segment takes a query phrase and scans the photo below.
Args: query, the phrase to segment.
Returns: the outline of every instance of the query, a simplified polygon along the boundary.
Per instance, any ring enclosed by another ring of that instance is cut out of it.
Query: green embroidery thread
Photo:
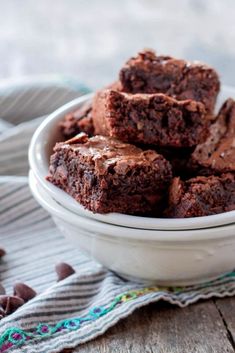
[[[63,330],[78,330],[84,322],[94,321],[100,317],[105,315],[114,309],[118,305],[135,299],[146,294],[154,292],[159,291],[159,287],[151,287],[142,289],[129,291],[115,297],[108,307],[98,306],[99,307],[94,307],[89,311],[88,315],[78,318],[74,318],[62,320],[53,326],[49,325],[45,323],[40,323],[37,327],[30,331],[26,331],[16,327],[12,327],[6,330],[4,334],[0,338],[0,352],[4,352],[10,348],[14,346],[21,346],[27,341],[38,338],[43,339]]]

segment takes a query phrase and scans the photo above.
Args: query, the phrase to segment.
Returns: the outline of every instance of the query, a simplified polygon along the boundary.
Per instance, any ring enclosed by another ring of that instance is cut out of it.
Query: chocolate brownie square
[[[168,217],[175,218],[184,218],[191,217],[206,216],[220,213],[235,210],[235,175],[230,173],[219,176],[199,176],[182,182],[179,177],[174,178],[169,190],[169,207],[165,213]]]
[[[72,139],[63,143],[56,144],[53,155],[51,156],[48,180],[62,189],[72,196],[86,208],[94,212],[102,213],[117,212],[131,214],[144,214],[148,212],[156,211],[160,206],[160,202],[166,191],[172,178],[172,173],[170,163],[164,159],[164,157],[151,150],[144,151],[132,145],[124,143],[109,137],[97,136],[89,138],[86,134],[82,133]]]
[[[96,134],[104,135],[114,137],[126,142],[149,144],[165,147],[189,147],[194,146],[201,142],[205,141],[208,134],[211,117],[206,112],[203,104],[192,100],[180,101],[174,99],[163,94],[129,94],[112,90],[104,90],[97,93],[93,102],[93,121]]]
[[[65,139],[69,139],[81,132],[84,132],[91,136],[94,134],[94,129],[92,115],[92,103],[90,102],[83,105],[79,108],[72,112],[67,114],[59,125],[62,133]]]
[[[232,99],[228,99],[223,105],[221,109],[215,122],[211,126],[209,135],[207,139],[204,143],[198,145],[192,154],[190,162],[190,168],[196,171],[201,174],[206,175],[215,174],[219,174],[227,172],[235,172],[235,101]]]
[[[183,100],[190,99],[202,102],[208,111],[213,111],[216,100],[220,87],[220,82],[216,71],[210,67],[198,62],[190,62],[173,58],[169,56],[157,56],[155,52],[151,50],[141,51],[136,57],[129,59],[120,72],[120,79],[123,91],[131,93],[164,93],[173,97],[179,100]]]

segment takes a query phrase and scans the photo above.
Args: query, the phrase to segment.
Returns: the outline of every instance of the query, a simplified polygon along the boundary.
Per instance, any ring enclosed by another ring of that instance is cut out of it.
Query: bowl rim
[[[80,216],[66,209],[52,198],[43,187],[43,186],[39,184],[32,170],[29,170],[29,186],[33,195],[40,205],[45,209],[53,216],[71,224],[79,229],[80,228],[87,230],[95,235],[98,233],[104,236],[113,237],[120,239],[125,239],[133,241],[149,241],[162,243],[162,244],[171,242],[174,243],[178,242],[180,243],[201,242],[211,240],[220,240],[226,238],[230,239],[235,237],[235,232],[230,232],[235,230],[235,223],[230,225],[211,228],[188,230],[159,230],[137,229],[119,226],[101,222],[85,217]]]
[[[235,210],[214,215],[190,218],[179,218],[175,219],[171,218],[161,218],[143,217],[117,213],[111,213],[103,215],[87,210],[69,195],[45,179],[48,172],[48,165],[45,167],[45,162],[42,157],[42,153],[43,149],[47,143],[46,137],[51,130],[66,113],[70,112],[89,100],[93,98],[93,93],[91,93],[75,99],[56,110],[45,119],[36,130],[31,140],[28,155],[30,166],[37,178],[57,202],[59,200],[66,208],[78,214],[107,223],[133,228],[137,229],[172,230],[184,230],[208,228],[216,226],[220,226],[233,223],[235,219]],[[221,90],[235,96],[235,88],[227,86],[223,86]]]

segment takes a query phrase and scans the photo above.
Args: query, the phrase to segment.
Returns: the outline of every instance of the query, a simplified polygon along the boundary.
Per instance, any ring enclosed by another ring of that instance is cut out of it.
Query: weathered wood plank
[[[218,309],[225,326],[227,330],[227,334],[228,338],[233,346],[233,347],[235,351],[235,298],[223,298],[221,299],[216,299],[215,302],[217,309]]]
[[[62,353],[122,353],[126,352],[131,353],[198,353],[231,353],[235,351],[229,338],[227,335],[227,331],[220,313],[212,300],[204,302],[201,302],[183,309],[171,306],[164,303],[157,303],[141,309],[109,330],[106,334],[92,341],[82,345],[72,351],[68,349]],[[226,306],[226,301],[234,308],[235,302],[235,298],[223,300],[223,305]],[[231,321],[231,327],[234,327],[234,321]]]

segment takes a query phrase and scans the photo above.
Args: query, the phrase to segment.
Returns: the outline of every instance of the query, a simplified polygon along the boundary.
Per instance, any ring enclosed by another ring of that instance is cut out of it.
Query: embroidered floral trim
[[[86,316],[81,317],[62,320],[56,324],[52,326],[45,323],[41,323],[36,327],[30,331],[26,331],[16,327],[8,328],[5,332],[0,339],[0,352],[5,352],[10,348],[14,346],[18,347],[23,345],[27,341],[35,339],[42,339],[48,337],[63,330],[70,330],[68,331],[78,330],[83,324],[83,323],[95,320],[100,317],[105,315],[111,311],[117,306],[121,304],[135,299],[148,293],[159,291],[159,287],[150,287],[146,288],[137,290],[129,291],[120,295],[116,296],[114,300],[106,307],[100,306],[92,308]]]
[[[91,322],[108,313],[123,303],[133,300],[146,294],[161,291],[172,292],[176,295],[192,291],[193,287],[150,287],[136,290],[128,291],[115,297],[113,301],[106,307],[100,306],[91,308],[87,315],[77,318],[72,318],[59,321],[58,323],[52,326],[45,323],[40,323],[33,329],[29,331],[26,331],[16,327],[8,328],[0,338],[0,352],[4,352],[13,347],[20,347],[27,341],[37,339],[42,339],[53,335],[61,331],[67,330],[70,331],[78,330],[85,322]],[[227,278],[234,278],[235,274],[235,270],[233,272],[223,275],[216,280],[202,284],[197,286],[197,289],[203,289],[215,284],[218,280],[223,280]],[[223,285],[230,282],[223,281]]]

